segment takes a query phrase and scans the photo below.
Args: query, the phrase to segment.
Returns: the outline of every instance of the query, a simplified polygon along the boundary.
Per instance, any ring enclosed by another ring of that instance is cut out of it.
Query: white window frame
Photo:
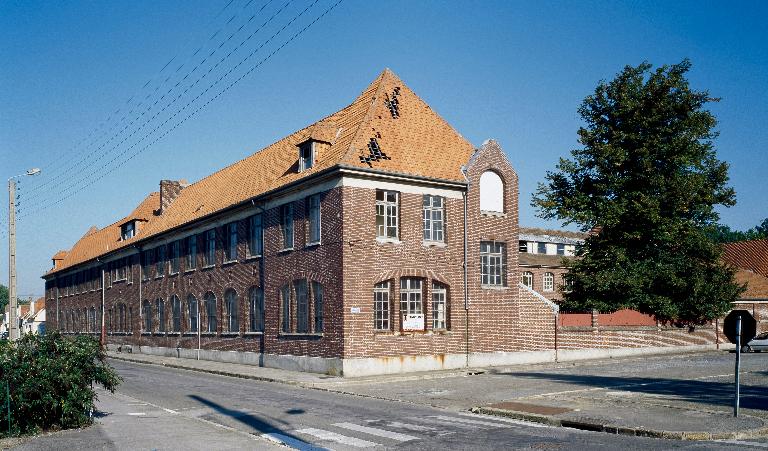
[[[169,274],[178,274],[180,270],[180,241],[176,240],[171,243],[170,246],[171,251],[168,260],[169,270]]]
[[[308,284],[306,279],[298,279],[293,282],[296,299],[296,317],[297,321],[296,328],[296,333],[309,333],[310,322],[309,311],[309,301]]]
[[[438,282],[432,282],[432,330],[447,330],[447,312],[448,308],[447,289],[445,285]]]
[[[428,195],[424,195],[422,208],[423,218],[423,240],[429,242],[444,242],[445,238],[445,200],[442,196]]]
[[[253,287],[249,289],[249,332],[264,332],[264,315],[263,290],[258,287]]]
[[[374,330],[379,331],[391,331],[391,313],[392,311],[390,297],[390,281],[386,281],[375,285],[373,290],[374,298]]]
[[[171,298],[172,316],[171,327],[171,331],[177,333],[181,333],[182,321],[181,302],[177,295],[172,295]]]
[[[197,298],[192,294],[187,295],[187,308],[188,314],[187,316],[188,324],[187,331],[197,333],[200,321],[199,320],[199,304]]]
[[[493,241],[481,241],[480,260],[481,285],[485,287],[504,287],[507,285],[506,250],[506,243]]]
[[[316,194],[309,197],[307,201],[308,207],[308,239],[307,241],[309,245],[321,244],[321,198],[320,194]]]
[[[234,262],[238,260],[238,222],[237,221],[226,224],[226,238],[225,257],[227,263]]]
[[[400,193],[396,191],[386,190],[376,190],[376,236],[378,240],[395,241],[399,241],[399,199]],[[390,199],[394,196],[394,200]]]
[[[249,217],[248,222],[248,244],[247,249],[248,253],[248,257],[260,257],[263,252],[263,217],[261,213]]]
[[[289,203],[280,206],[280,224],[283,242],[283,251],[294,249],[295,239],[295,233],[293,213],[293,205]]]
[[[542,288],[544,292],[553,292],[554,290],[554,273],[550,272],[545,272],[543,276],[542,277]]]
[[[187,271],[192,270],[197,268],[197,235],[193,235],[186,238],[186,247],[185,270]]]
[[[121,231],[121,236],[122,240],[127,240],[135,236],[136,232],[135,221],[129,221],[122,226]]]
[[[400,279],[400,306],[401,326],[406,315],[424,315],[423,283],[423,279],[414,277],[404,277]]]
[[[224,299],[226,310],[226,316],[227,332],[232,333],[239,333],[238,295],[234,289],[227,289],[224,294]]]
[[[533,273],[530,271],[525,271],[521,273],[521,283],[529,288],[533,289],[534,277]]]
[[[216,333],[218,330],[218,311],[217,298],[212,292],[208,292],[204,297],[204,302],[206,314],[206,333]]]
[[[299,155],[298,166],[298,171],[302,172],[312,168],[314,166],[315,158],[315,142],[309,141],[298,146]],[[304,154],[308,151],[308,155]]]
[[[216,260],[216,229],[214,228],[205,232],[205,242],[204,261],[204,267],[211,267],[215,266]]]

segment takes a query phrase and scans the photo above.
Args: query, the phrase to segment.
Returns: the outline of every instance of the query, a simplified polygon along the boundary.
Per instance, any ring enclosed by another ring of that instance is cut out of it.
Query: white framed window
[[[263,301],[263,292],[261,288],[253,287],[249,291],[249,332],[261,332],[264,330],[263,321],[264,308]]]
[[[248,236],[248,257],[254,257],[262,255],[263,249],[263,231],[262,214],[257,214],[250,217],[248,221],[248,227],[249,231]]]
[[[156,300],[156,304],[158,315],[158,332],[162,333],[166,332],[166,319],[165,304],[164,299],[160,298]]]
[[[313,331],[316,333],[319,333],[323,331],[323,316],[324,294],[324,290],[323,285],[318,282],[313,281],[311,284],[314,303],[314,327]]]
[[[291,289],[290,284],[285,284],[280,290],[282,305],[282,329],[281,327],[282,332],[287,333],[291,332],[291,318],[292,320],[291,303],[290,295]]]
[[[225,249],[226,251],[226,261],[236,261],[238,258],[237,246],[238,244],[238,222],[234,222],[227,224],[226,228],[227,234],[227,245]]]
[[[211,292],[207,292],[204,296],[205,311],[207,319],[207,332],[212,333],[217,332],[217,307],[216,296]]]
[[[533,281],[534,277],[532,272],[528,271],[524,271],[521,275],[521,283],[526,286],[530,288],[533,288]]]
[[[401,278],[400,289],[400,312],[404,320],[406,315],[422,315],[424,310],[423,308],[422,289],[422,279],[416,278]]]
[[[283,242],[283,250],[293,249],[294,245],[293,209],[292,204],[285,204],[280,207],[280,219]]]
[[[216,261],[215,257],[216,247],[216,228],[206,231],[205,234],[205,266],[214,266]]]
[[[423,197],[423,239],[427,241],[444,242],[444,200],[441,196],[425,195]]]
[[[486,171],[481,175],[479,184],[480,194],[480,211],[504,213],[504,184],[500,176],[496,173],[492,171]]]
[[[151,276],[150,272],[152,263],[152,257],[154,253],[152,250],[147,250],[142,252],[142,276],[143,280],[148,280]]]
[[[171,299],[172,319],[172,332],[181,332],[181,304],[180,300],[177,295],[172,295]]]
[[[390,281],[386,281],[375,285],[374,288],[374,330],[385,331],[391,330],[390,313]]]
[[[232,289],[228,289],[224,294],[227,316],[226,315],[227,331],[231,333],[239,332],[238,300],[236,292]]]
[[[191,270],[197,268],[197,235],[193,235],[186,238],[186,253],[185,270]]]
[[[121,236],[122,240],[126,240],[131,238],[136,235],[135,234],[135,221],[130,221],[122,225],[121,230]]]
[[[308,227],[308,244],[315,244],[320,243],[321,239],[321,198],[319,194],[308,197],[308,218],[309,222]]]
[[[519,252],[523,253],[527,253],[528,251],[528,242],[526,241],[520,240],[519,243]]]
[[[309,332],[309,303],[307,289],[307,283],[306,279],[294,280],[294,287],[296,299],[296,320],[297,318],[296,332],[301,333],[305,333]]]
[[[377,238],[393,239],[398,240],[398,215],[399,193],[395,191],[376,190],[376,234]]]
[[[537,242],[537,253],[540,254],[546,254],[547,252],[547,247],[545,242]]]
[[[170,243],[169,274],[178,274],[180,267],[180,243],[178,240]]]
[[[506,286],[506,243],[498,242],[486,241],[488,242],[481,242],[480,254],[481,264],[481,284],[485,286],[492,286],[501,287]]]
[[[187,329],[190,332],[197,332],[199,324],[199,311],[198,302],[194,295],[189,294],[187,298],[187,310],[188,314],[187,316],[188,320]]]
[[[310,141],[304,143],[299,146],[299,158],[298,171],[301,172],[309,169],[313,167],[315,158],[314,151],[314,143]]]
[[[554,291],[554,274],[551,272],[545,272],[542,278],[543,287],[543,291],[547,292],[551,292]]]
[[[564,256],[566,253],[566,245],[563,243],[557,243],[556,246],[556,254],[559,255]]]
[[[165,269],[164,264],[165,266],[165,256],[166,252],[165,245],[161,245],[155,249],[155,265],[156,277],[160,277],[164,275]]]
[[[432,330],[442,330],[447,329],[447,293],[446,286],[438,282],[433,282],[432,287]]]

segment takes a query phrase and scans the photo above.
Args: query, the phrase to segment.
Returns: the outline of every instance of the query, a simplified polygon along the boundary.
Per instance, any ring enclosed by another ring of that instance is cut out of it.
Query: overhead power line
[[[247,76],[260,67],[286,46],[300,36],[339,5],[344,0],[337,0],[313,20],[291,36],[273,51],[250,68],[239,77],[226,86],[204,104],[194,110],[170,128],[145,145],[134,152],[111,168],[104,167],[105,171],[91,179],[84,185],[57,200],[39,205],[34,210],[26,212],[18,217],[21,219],[59,204],[92,185],[124,165],[173,131],[221,96]],[[294,22],[320,0],[316,0],[274,34],[263,44],[242,60],[234,67],[205,90],[206,92],[216,85],[226,76],[246,61]],[[200,94],[180,109],[164,122],[158,126],[143,139],[150,135],[189,107],[195,101],[204,94]],[[118,158],[113,158],[107,165],[113,162]]]

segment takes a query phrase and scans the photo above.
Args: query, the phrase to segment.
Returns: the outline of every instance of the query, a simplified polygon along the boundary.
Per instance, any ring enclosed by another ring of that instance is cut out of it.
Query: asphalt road
[[[117,361],[111,361],[124,379],[118,390],[118,405],[99,407],[104,418],[110,418],[110,409],[128,414],[138,414],[148,409],[159,418],[176,417],[201,428],[214,427],[234,436],[252,438],[252,448],[270,447],[269,438],[287,443],[298,449],[326,448],[340,450],[365,448],[394,449],[608,449],[740,449],[766,447],[765,441],[729,443],[670,441],[548,427],[494,417],[480,416],[450,408],[439,408],[415,403],[390,401],[276,384]],[[174,438],[179,432],[148,427],[147,432],[133,448],[156,449],[183,449]],[[212,443],[204,447],[219,448],[241,447],[233,444],[226,445],[212,434]],[[119,444],[115,448],[131,447]]]

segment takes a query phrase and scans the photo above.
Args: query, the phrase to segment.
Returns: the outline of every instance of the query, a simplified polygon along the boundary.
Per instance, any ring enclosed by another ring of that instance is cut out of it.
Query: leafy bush
[[[12,434],[32,433],[39,430],[82,427],[92,421],[91,415],[97,396],[93,389],[94,381],[113,393],[121,380],[114,369],[106,363],[105,354],[97,340],[89,336],[78,336],[72,339],[63,337],[57,332],[44,335],[25,334],[18,342],[0,341],[0,363],[2,370],[0,381],[0,437],[8,434],[9,426],[8,420],[6,382],[10,391],[11,427]]]

